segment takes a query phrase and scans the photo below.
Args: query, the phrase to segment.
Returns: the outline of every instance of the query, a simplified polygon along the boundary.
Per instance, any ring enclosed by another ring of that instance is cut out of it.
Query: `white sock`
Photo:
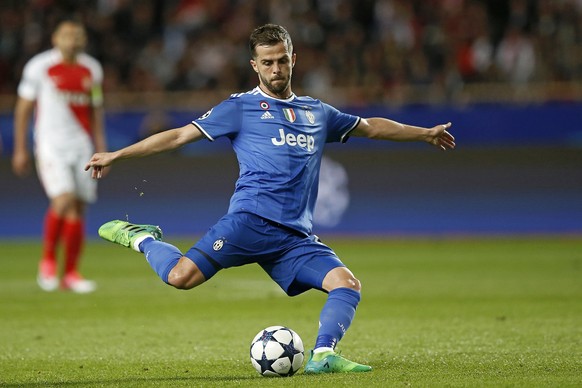
[[[134,251],[140,252],[139,245],[144,241],[149,238],[154,239],[153,235],[147,234],[136,239],[134,242],[132,247]]]
[[[314,348],[313,353],[316,354],[330,351],[333,352],[334,352],[334,349],[329,347],[320,347],[315,349]]]

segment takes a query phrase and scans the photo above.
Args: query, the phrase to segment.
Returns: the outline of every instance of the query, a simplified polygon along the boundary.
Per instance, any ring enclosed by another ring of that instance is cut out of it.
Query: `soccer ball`
[[[303,363],[304,357],[304,348],[302,340],[296,332],[284,326],[270,326],[259,332],[254,338],[251,343],[250,350],[250,356],[252,364],[259,373],[264,376],[271,376],[276,377],[291,376],[299,370]]]

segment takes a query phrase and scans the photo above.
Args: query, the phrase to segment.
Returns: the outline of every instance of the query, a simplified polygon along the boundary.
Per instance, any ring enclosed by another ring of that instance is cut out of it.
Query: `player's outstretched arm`
[[[356,136],[367,137],[373,139],[397,141],[424,141],[443,150],[451,149],[455,149],[455,139],[448,131],[452,123],[438,125],[431,128],[418,127],[400,123],[395,121],[383,118],[372,118],[364,119],[363,117],[357,127],[352,131],[351,135]]]
[[[141,141],[116,151],[112,152],[95,153],[88,162],[85,167],[85,172],[92,168],[92,179],[100,179],[103,175],[103,168],[108,166],[119,160],[147,156],[176,149],[188,143],[194,142],[203,138],[203,135],[197,127],[192,124],[185,125],[187,126],[172,129],[155,134]]]

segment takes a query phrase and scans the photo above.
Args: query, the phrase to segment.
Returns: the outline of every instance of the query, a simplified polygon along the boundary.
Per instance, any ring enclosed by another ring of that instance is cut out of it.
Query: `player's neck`
[[[77,53],[71,53],[60,50],[61,57],[63,62],[67,64],[73,64],[77,63]]]
[[[288,99],[293,96],[293,93],[290,86],[282,92],[280,93],[274,93],[272,92],[261,84],[259,84],[259,87],[262,92],[267,95],[273,98],[280,99]]]

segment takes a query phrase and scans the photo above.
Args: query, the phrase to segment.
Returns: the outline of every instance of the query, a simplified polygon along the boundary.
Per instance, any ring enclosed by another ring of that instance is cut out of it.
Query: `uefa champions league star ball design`
[[[254,367],[261,375],[277,377],[291,376],[301,368],[304,358],[304,348],[303,343],[299,335],[289,328],[282,326],[270,326],[259,332],[251,342],[250,353],[251,362]]]

